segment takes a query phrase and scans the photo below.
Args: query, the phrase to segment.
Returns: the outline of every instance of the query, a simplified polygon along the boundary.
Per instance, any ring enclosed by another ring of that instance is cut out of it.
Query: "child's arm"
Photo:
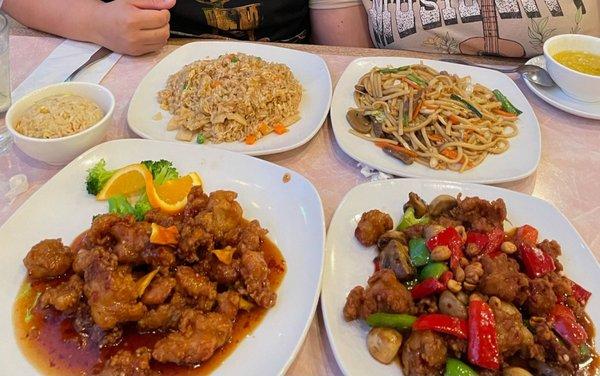
[[[117,52],[134,55],[139,55],[158,50],[165,44],[169,36],[169,9],[175,4],[175,0],[115,0],[109,3],[104,3],[99,0],[5,0],[1,8],[18,21],[30,27],[50,33],[77,40],[93,42],[107,47]]]

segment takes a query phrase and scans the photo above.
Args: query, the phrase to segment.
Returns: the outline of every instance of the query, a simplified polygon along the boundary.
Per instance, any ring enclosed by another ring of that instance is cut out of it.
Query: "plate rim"
[[[546,93],[542,91],[534,84],[525,79],[523,80],[529,89],[534,94],[539,98],[550,105],[556,108],[572,115],[584,118],[595,120],[600,120],[600,110],[596,113],[582,111],[563,104],[555,99],[554,100],[554,96],[547,95]],[[544,55],[538,55],[528,60],[525,64],[529,64],[539,66],[535,61],[539,59],[543,59],[545,65],[545,59]],[[600,101],[595,103],[600,106]],[[568,97],[572,100],[575,101],[575,99]],[[586,103],[585,101],[580,103]]]
[[[562,219],[568,224],[570,232],[574,234],[577,239],[592,255],[597,268],[600,272],[600,262],[595,256],[588,245],[568,218],[551,202],[538,197],[505,188],[489,185],[485,185],[467,182],[461,182],[423,178],[395,178],[391,179],[366,182],[355,186],[349,190],[340,202],[332,216],[328,229],[325,247],[325,257],[326,255],[321,292],[321,312],[323,316],[323,320],[331,350],[338,366],[344,375],[352,375],[356,373],[352,370],[348,369],[342,360],[338,347],[334,345],[335,342],[332,328],[333,322],[333,318],[329,316],[328,309],[333,309],[332,304],[327,297],[326,291],[328,287],[327,281],[331,278],[331,264],[333,241],[329,234],[332,228],[339,226],[337,223],[342,221],[341,214],[342,210],[350,201],[355,192],[366,187],[381,185],[401,184],[403,182],[433,185],[437,184],[458,186],[462,190],[465,188],[473,190],[483,189],[498,193],[500,198],[502,198],[502,193],[507,192],[515,196],[520,198],[534,201],[551,209]]]
[[[380,171],[400,177],[424,179],[435,179],[435,177],[421,175],[417,173],[409,172],[402,172],[384,167],[382,168],[374,166],[364,158],[360,157],[352,150],[348,149],[342,140],[341,134],[337,134],[342,131],[336,127],[334,117],[332,113],[339,110],[334,110],[334,103],[344,97],[342,93],[338,94],[340,82],[349,75],[349,69],[362,61],[370,62],[375,59],[385,59],[389,60],[400,59],[410,59],[425,62],[441,62],[437,60],[395,56],[373,56],[371,57],[360,57],[352,60],[346,67],[340,76],[336,84],[333,94],[330,113],[331,124],[336,142],[343,151],[354,160],[372,167]],[[444,180],[466,183],[489,184],[497,184],[521,180],[530,176],[536,172],[541,161],[542,150],[541,127],[534,110],[526,96],[511,78],[505,75],[517,91],[521,93],[525,99],[533,117],[537,132],[536,145],[538,149],[537,157],[534,165],[526,171],[516,175],[512,175],[508,177],[494,178],[493,177],[480,179],[476,178],[461,178],[460,174],[456,175],[458,180]],[[481,69],[496,73],[496,71],[487,68],[475,67]],[[459,64],[445,62],[441,63],[457,66],[462,66]]]
[[[320,299],[325,265],[326,228],[324,210],[322,200],[318,191],[311,181],[302,174],[296,171],[262,159],[223,149],[216,148],[206,145],[191,145],[190,147],[197,150],[201,150],[201,148],[208,148],[219,153],[229,154],[233,157],[242,159],[251,158],[255,163],[277,169],[283,172],[291,172],[303,181],[315,196],[319,216],[318,224],[320,229],[319,233],[321,246],[320,268],[316,282],[315,290],[312,295],[312,300],[309,314],[302,330],[295,345],[277,375],[284,375],[295,360],[301,348],[306,341],[306,337],[314,319]],[[43,184],[14,211],[0,227],[0,232],[5,228],[22,209],[25,204],[42,193],[46,184],[54,179],[61,174],[66,174],[68,169],[76,168],[74,165],[107,145],[118,144],[138,144],[145,143],[162,144],[167,147],[171,142],[160,140],[141,139],[131,138],[110,140],[99,144],[87,150],[63,167],[54,175]],[[38,368],[29,361],[22,352],[20,348],[15,348],[21,355],[35,370],[36,374],[40,374]],[[12,307],[10,317],[5,319],[11,321],[11,327],[14,327]],[[14,294],[10,294],[15,300],[18,290]],[[14,329],[10,334],[11,337],[15,337]],[[230,357],[236,351],[234,350],[226,359]],[[214,371],[218,371],[218,366]],[[262,320],[259,326],[263,324]]]
[[[238,45],[258,45],[269,50],[290,52],[305,56],[316,57],[326,74],[328,91],[327,92],[327,102],[325,106],[325,110],[320,119],[320,123],[308,134],[300,140],[290,145],[262,150],[236,151],[214,145],[213,147],[233,152],[254,156],[277,154],[298,148],[309,142],[322,128],[329,113],[333,96],[333,89],[331,73],[324,59],[318,54],[289,48],[245,41],[196,41],[180,46],[165,56],[154,65],[144,76],[139,82],[129,101],[128,106],[126,120],[129,129],[137,135],[142,138],[150,140],[178,143],[185,143],[185,141],[156,139],[152,137],[134,125],[132,110],[132,103],[141,91],[142,86],[151,74],[161,62],[173,54],[182,49],[192,49],[200,45],[230,44],[233,48]]]

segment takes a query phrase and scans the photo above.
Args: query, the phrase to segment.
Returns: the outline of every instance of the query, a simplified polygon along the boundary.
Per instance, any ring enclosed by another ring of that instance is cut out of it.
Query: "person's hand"
[[[115,0],[111,2],[100,4],[95,24],[98,43],[116,52],[135,56],[157,51],[165,45],[169,37],[170,32],[169,25],[170,16],[169,9],[175,5],[176,0]]]

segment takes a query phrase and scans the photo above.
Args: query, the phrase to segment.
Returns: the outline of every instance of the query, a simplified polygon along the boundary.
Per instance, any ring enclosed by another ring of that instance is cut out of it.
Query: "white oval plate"
[[[278,153],[296,148],[308,142],[318,131],[326,118],[331,101],[332,85],[329,71],[324,60],[314,54],[269,45],[238,42],[203,41],[190,43],[180,47],[162,60],[146,75],[137,88],[130,102],[127,117],[129,128],[141,137],[148,139],[181,142],[175,139],[176,131],[167,131],[166,126],[171,117],[168,111],[161,110],[157,100],[157,93],[165,87],[169,76],[177,72],[185,65],[201,59],[213,59],[225,54],[239,52],[259,57],[270,62],[282,63],[288,66],[304,88],[300,109],[301,119],[290,127],[288,132],[280,136],[273,133],[260,140],[253,145],[247,145],[241,142],[210,144],[215,147],[251,155],[264,155]],[[157,113],[161,113],[161,120],[152,119]]]
[[[438,61],[411,58],[389,57],[357,58],[346,68],[336,86],[331,106],[331,120],[336,140],[344,152],[354,159],[384,172],[399,176],[429,178],[456,181],[492,184],[522,179],[532,174],[537,168],[541,155],[541,144],[539,123],[528,101],[513,81],[505,74],[492,70]],[[500,89],[516,107],[523,111],[518,120],[519,134],[510,141],[510,147],[504,154],[488,156],[485,161],[474,169],[461,173],[448,170],[434,170],[419,164],[406,165],[381,151],[371,143],[349,133],[350,127],[345,116],[348,108],[356,106],[353,97],[354,87],[360,77],[374,67],[400,66],[422,62],[438,70],[444,70],[462,76],[470,75],[473,82],[482,84],[492,89]]]
[[[549,87],[545,87],[534,84],[524,79],[525,83],[532,92],[549,104],[568,113],[578,116],[597,120],[600,119],[600,101],[591,103],[577,100],[567,95],[557,86]],[[546,65],[545,57],[541,55],[528,60],[526,64],[536,65],[545,69]]]
[[[0,332],[4,333],[0,346],[1,375],[33,375],[37,373],[18,349],[11,320],[13,303],[26,272],[22,260],[32,245],[45,238],[62,238],[67,244],[89,226],[93,215],[107,211],[106,202],[99,202],[86,193],[84,182],[87,170],[103,157],[111,168],[150,159],[168,159],[183,173],[195,171],[201,174],[207,192],[222,189],[238,192],[238,200],[244,211],[244,218],[259,220],[262,226],[269,230],[269,238],[279,247],[285,258],[288,270],[279,289],[277,302],[254,331],[250,333],[213,373],[217,375],[282,375],[292,362],[304,339],[314,314],[319,295],[324,253],[325,232],[323,210],[318,193],[309,181],[295,172],[258,159],[209,147],[133,139],[108,142],[91,149],[70,163],[30,197],[0,229],[0,237],[3,251],[0,266]],[[287,184],[281,180],[286,172],[292,177]],[[257,356],[257,351],[267,350],[269,356]]]
[[[375,247],[368,249],[362,246],[354,237],[354,231],[362,213],[372,209],[378,209],[390,214],[396,225],[402,214],[402,207],[408,198],[408,193],[412,191],[420,195],[426,202],[441,194],[476,196],[486,199],[502,198],[506,204],[509,218],[514,225],[531,224],[539,230],[540,238],[556,239],[562,247],[563,254],[560,258],[567,275],[593,293],[586,310],[594,323],[600,323],[600,266],[587,245],[566,218],[553,206],[546,201],[513,191],[489,186],[418,179],[395,179],[363,184],[356,187],[347,194],[333,216],[328,232],[326,246],[326,257],[321,302],[325,325],[335,357],[342,371],[347,375],[363,375],[376,376],[402,373],[397,361],[389,365],[381,364],[371,357],[366,346],[367,325],[358,321],[346,322],[342,314],[347,295],[352,288],[358,285],[364,286],[373,271],[373,259],[377,253]],[[600,340],[600,332],[596,331],[596,344]]]

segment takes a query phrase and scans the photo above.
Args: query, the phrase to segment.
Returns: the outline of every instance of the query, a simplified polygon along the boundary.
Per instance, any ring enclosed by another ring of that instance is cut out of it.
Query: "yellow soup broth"
[[[565,50],[554,54],[553,57],[556,61],[565,66],[576,71],[592,75],[600,76],[600,55],[582,51]]]

